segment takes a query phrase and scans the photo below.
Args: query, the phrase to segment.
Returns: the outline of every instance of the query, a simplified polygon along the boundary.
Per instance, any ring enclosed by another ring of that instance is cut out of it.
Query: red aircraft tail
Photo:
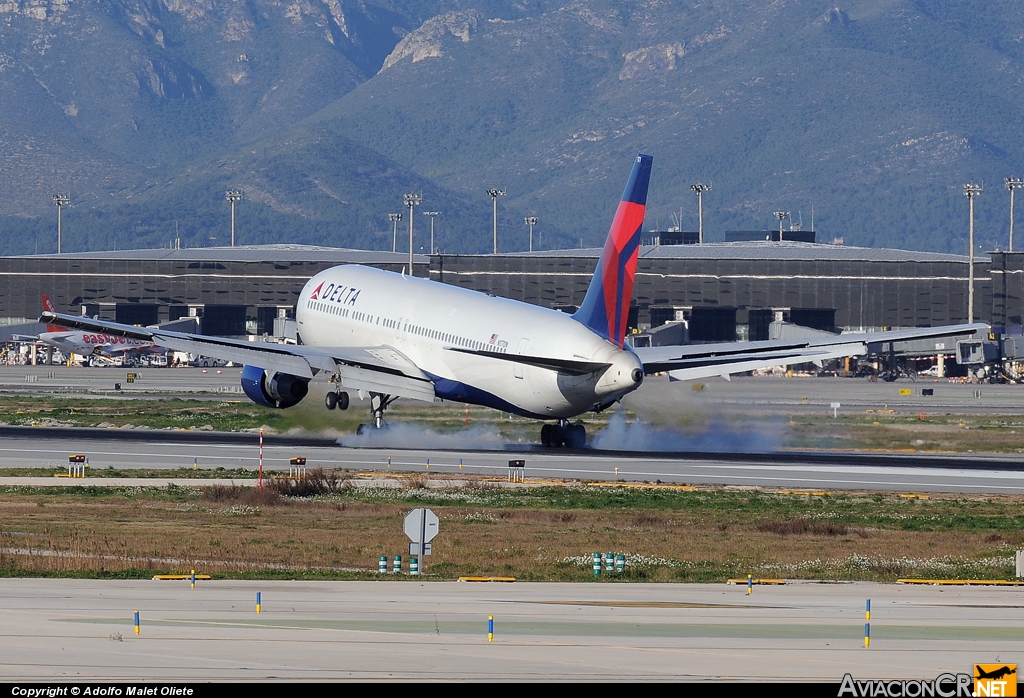
[[[49,312],[56,313],[55,308],[49,296],[44,294],[42,297],[42,305],[44,311]],[[46,332],[59,332],[65,329],[55,325],[48,324],[46,327]]]

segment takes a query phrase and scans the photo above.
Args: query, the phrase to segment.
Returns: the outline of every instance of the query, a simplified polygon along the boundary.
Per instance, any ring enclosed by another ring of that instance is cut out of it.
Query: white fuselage
[[[127,353],[162,353],[166,351],[150,342],[113,335],[72,330],[41,333],[38,337],[40,341],[70,353],[85,356],[100,355],[109,357],[123,355]]]
[[[641,385],[643,365],[632,351],[619,349],[564,313],[432,281],[361,266],[349,265],[328,269],[314,276],[304,287],[297,304],[296,316],[299,336],[303,344],[320,347],[365,348],[387,346],[394,348],[432,380],[438,398],[482,405],[540,419],[569,418],[614,401]],[[571,375],[553,369],[460,352],[455,349],[506,353],[576,362],[611,364],[585,375]]]

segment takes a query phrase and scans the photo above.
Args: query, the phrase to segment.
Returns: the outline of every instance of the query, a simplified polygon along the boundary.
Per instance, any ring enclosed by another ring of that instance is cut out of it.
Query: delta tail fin
[[[618,347],[623,347],[635,275],[653,158],[649,155],[639,154],[636,158],[613,221],[594,275],[581,306],[573,318]]]

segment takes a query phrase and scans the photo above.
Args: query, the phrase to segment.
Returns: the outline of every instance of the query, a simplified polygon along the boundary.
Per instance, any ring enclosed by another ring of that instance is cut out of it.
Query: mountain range
[[[1012,0],[852,0],[844,5],[808,0],[771,1],[571,0],[0,0],[0,254],[51,252],[55,247],[54,193],[70,193],[73,203],[64,210],[64,250],[167,246],[177,235],[183,246],[224,245],[230,235],[225,190],[239,188],[238,242],[291,242],[391,249],[393,230],[388,213],[404,212],[398,248],[405,249],[404,192],[423,194],[417,216],[417,248],[427,246],[425,210],[436,210],[439,247],[449,252],[485,252],[491,246],[491,188],[506,189],[498,203],[502,251],[526,249],[525,215],[537,215],[537,247],[594,246],[603,238],[635,153],[655,155],[646,228],[696,227],[695,181],[712,185],[704,199],[707,239],[721,240],[726,230],[777,227],[774,211],[790,212],[791,222],[852,244],[966,253],[968,210],[963,183],[985,183],[975,211],[980,250],[1006,247],[1009,198],[1002,178],[1024,174],[1024,14]]]

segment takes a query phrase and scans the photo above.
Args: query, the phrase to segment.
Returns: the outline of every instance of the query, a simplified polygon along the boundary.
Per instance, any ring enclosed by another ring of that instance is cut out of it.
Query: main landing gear
[[[360,435],[369,429],[374,428],[379,429],[384,428],[383,415],[385,411],[398,397],[377,393],[370,393],[371,405],[372,424],[360,424],[357,429],[357,435]]]
[[[342,410],[348,409],[350,402],[349,396],[347,392],[342,391],[332,392],[327,393],[325,397],[325,405],[328,410],[332,410],[336,408]]]
[[[361,434],[370,429],[380,429],[385,427],[383,420],[384,412],[398,397],[385,394],[370,392],[370,407],[372,423],[368,424],[359,424],[357,428],[357,434]],[[328,392],[325,397],[325,407],[330,410],[334,409],[347,410],[350,404],[349,393],[339,390]]]
[[[556,448],[563,447],[577,449],[584,448],[586,444],[586,433],[584,425],[571,425],[565,420],[560,420],[558,424],[543,424],[541,431],[541,441],[543,446]]]

